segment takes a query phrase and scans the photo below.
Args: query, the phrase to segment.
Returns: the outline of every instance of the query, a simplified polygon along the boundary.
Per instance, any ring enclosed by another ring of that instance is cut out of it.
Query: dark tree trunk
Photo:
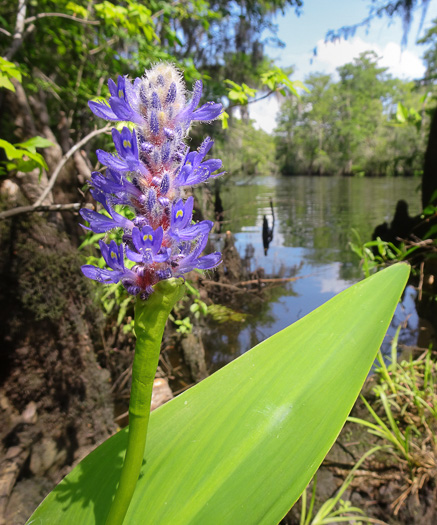
[[[431,123],[424,163],[424,170],[422,180],[422,205],[424,209],[429,204],[437,204],[437,197],[432,198],[437,189],[437,109],[433,112]]]

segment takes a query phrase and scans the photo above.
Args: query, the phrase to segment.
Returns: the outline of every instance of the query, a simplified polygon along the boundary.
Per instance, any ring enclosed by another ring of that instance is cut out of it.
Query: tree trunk
[[[431,125],[428,140],[427,148],[425,153],[424,168],[422,179],[422,205],[424,209],[429,204],[437,204],[437,195],[433,196],[437,189],[437,108],[432,115]]]

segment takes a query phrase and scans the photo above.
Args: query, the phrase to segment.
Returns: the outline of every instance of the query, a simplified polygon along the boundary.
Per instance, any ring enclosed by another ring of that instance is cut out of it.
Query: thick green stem
[[[154,287],[155,291],[145,302],[138,298],[135,309],[135,326],[136,342],[135,353],[132,371],[132,383],[129,410],[129,428],[127,449],[118,487],[106,521],[106,525],[118,525],[122,524],[132,498],[140,472],[143,460],[150,412],[150,406],[154,379],[158,364],[162,337],[167,319],[174,305],[184,294],[184,287],[182,279],[169,279],[159,283]]]

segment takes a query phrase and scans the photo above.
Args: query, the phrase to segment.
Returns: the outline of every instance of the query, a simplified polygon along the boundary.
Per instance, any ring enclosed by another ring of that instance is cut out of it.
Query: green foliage
[[[368,427],[368,431],[388,443],[390,452],[396,457],[399,470],[409,472],[408,488],[405,494],[411,493],[417,494],[429,480],[434,479],[434,470],[437,460],[436,452],[437,440],[435,432],[437,425],[437,367],[430,351],[425,351],[415,360],[412,356],[399,362],[397,361],[399,327],[392,342],[391,361],[388,365],[379,353],[379,367],[375,371],[378,382],[372,390],[377,400],[371,404],[363,398],[362,399],[373,421],[352,417],[347,420]],[[395,507],[395,514],[405,498],[401,495]]]
[[[360,259],[360,264],[362,265],[365,276],[368,277],[375,271],[386,266],[391,263],[404,260],[413,250],[406,251],[403,246],[399,247],[390,242],[383,241],[379,237],[374,241],[370,241],[363,243],[359,234],[354,228],[352,231],[358,242],[348,242],[351,249]]]
[[[429,103],[423,88],[419,89],[411,82],[404,82],[390,77],[383,68],[377,66],[378,58],[373,52],[365,52],[352,62],[337,69],[340,79],[334,83],[329,75],[317,74],[310,75],[305,81],[311,93],[303,93],[301,100],[292,97],[282,105],[276,132],[277,155],[283,174],[307,173],[316,174],[390,175],[420,173],[426,140],[425,131],[430,121],[423,108]]]
[[[292,70],[285,71],[275,66],[274,68],[265,70],[264,68],[260,68],[259,80],[257,82],[260,86],[260,90],[249,87],[247,84],[243,83],[240,85],[231,80],[227,79],[224,82],[230,86],[227,95],[231,103],[232,108],[232,101],[237,105],[244,106],[251,102],[256,102],[256,100],[249,101],[250,98],[254,98],[262,89],[266,87],[270,90],[268,94],[260,98],[265,98],[275,93],[280,93],[284,96],[292,94],[299,97],[299,92],[296,88],[309,92],[308,88],[299,80],[292,81],[288,78]],[[229,116],[226,112],[222,117],[222,125],[223,129],[227,129]]]
[[[341,499],[344,493],[348,488],[354,478],[355,473],[366,459],[377,451],[383,447],[374,447],[365,453],[355,465],[349,473],[334,497],[328,499],[320,508],[317,513],[313,516],[313,511],[315,499],[315,494],[317,481],[315,476],[313,484],[312,495],[308,512],[306,501],[306,489],[302,495],[302,504],[300,520],[300,525],[322,525],[341,522],[375,523],[375,520],[366,516],[363,510],[357,507],[351,505],[350,501],[345,501]]]
[[[237,102],[238,104],[243,105],[248,103],[249,98],[254,97],[257,91],[258,90],[250,88],[244,83],[241,86],[234,82],[226,78],[225,83],[230,86],[228,94],[228,98],[233,102]]]
[[[192,332],[193,326],[191,322],[189,317],[186,317],[180,320],[176,319],[173,320],[173,321],[177,327],[178,327],[176,331],[181,334],[184,335],[190,334]]]
[[[94,5],[97,16],[105,20],[107,24],[116,28],[124,28],[129,36],[136,36],[139,28],[149,43],[159,39],[155,31],[155,24],[151,16],[152,11],[142,4],[131,0],[126,1],[126,6],[118,4],[116,5],[106,0],[104,2]]]
[[[11,77],[15,79],[21,83],[22,79],[22,75],[20,69],[13,63],[0,56],[0,88],[4,88],[9,90],[15,92],[15,87],[11,81]]]
[[[207,307],[207,314],[216,322],[220,324],[227,322],[237,322],[241,323],[245,322],[246,318],[246,314],[237,312],[228,307],[224,305],[216,304],[212,304]]]
[[[275,159],[275,148],[274,139],[265,131],[256,129],[251,121],[247,122],[237,119],[232,119],[232,125],[224,134],[223,130],[215,139],[214,152],[214,156],[218,158],[226,159],[226,171],[234,176],[240,174],[245,176],[264,175],[271,175],[277,173],[277,169]]]
[[[280,92],[284,97],[288,94],[293,94],[296,96],[300,96],[297,87],[309,93],[308,89],[301,81],[297,80],[293,81],[289,79],[289,74],[292,72],[287,72],[277,67],[263,72],[260,75],[261,86],[266,86],[272,92]],[[228,79],[227,78],[224,82],[230,86],[228,94],[228,98],[232,101],[242,105],[249,103],[249,98],[254,98],[258,91],[259,90],[251,88],[244,83],[240,87],[240,85]]]
[[[290,72],[286,72],[277,66],[265,72],[260,75],[262,84],[268,87],[272,91],[278,91],[284,96],[290,93],[299,96],[298,88],[309,93],[309,89],[299,80],[291,81],[289,77]]]
[[[176,331],[182,334],[188,334],[192,332],[193,328],[193,322],[200,320],[200,318],[209,316],[212,320],[220,324],[227,322],[245,322],[246,315],[237,312],[226,306],[218,304],[214,304],[208,305],[200,299],[200,292],[187,280],[185,284],[187,292],[187,296],[182,300],[180,304],[175,306],[174,312],[176,316],[179,315],[180,319],[171,314],[170,318],[174,324],[178,327]],[[185,304],[187,301],[189,304],[188,312]],[[185,312],[187,315],[183,316]]]
[[[151,523],[188,523],[267,524],[278,523],[303,491],[337,436],[367,375],[409,274],[409,267],[402,264],[389,268],[350,288],[293,325],[265,341],[202,382],[152,413],[147,441],[146,456],[126,520],[133,523],[141,516]],[[78,465],[55,489],[35,512],[28,523],[76,522],[84,525],[104,522],[119,474],[119,465],[125,449],[127,432],[123,430],[108,440]]]
[[[42,137],[36,136],[24,142],[15,144],[10,144],[7,140],[0,139],[0,146],[4,151],[9,162],[4,162],[7,171],[16,171],[29,172],[36,168],[39,168],[41,174],[41,169],[47,169],[48,167],[43,156],[35,150],[38,148],[45,148],[53,146],[54,144],[48,140]]]
[[[435,82],[437,78],[437,19],[434,19],[431,26],[426,30],[424,36],[416,42],[427,47],[426,51],[424,52],[423,59],[426,65],[425,81],[429,85]]]
[[[401,124],[412,124],[420,127],[422,118],[419,112],[414,108],[408,108],[400,102],[398,102],[396,113],[396,120]]]
[[[157,61],[172,61],[183,70],[188,84],[199,78],[208,79],[205,89],[205,99],[222,100],[230,94],[229,104],[242,103],[256,91],[270,89],[293,89],[299,83],[290,82],[286,73],[274,68],[271,60],[264,53],[262,39],[265,34],[274,35],[273,15],[291,6],[298,10],[301,4],[300,0],[262,0],[241,3],[234,0],[178,2],[159,0],[146,3],[133,0],[122,1],[106,0],[95,3],[84,0],[41,1],[27,3],[26,19],[33,20],[26,27],[25,37],[13,56],[13,61],[2,59],[0,63],[0,84],[12,90],[11,77],[21,80],[26,94],[43,101],[46,106],[49,126],[59,141],[75,143],[95,127],[98,118],[92,116],[87,106],[88,100],[108,98],[107,80],[120,74],[134,76]],[[14,143],[13,139],[15,118],[11,118],[8,107],[0,115],[3,141]],[[14,34],[16,11],[12,5],[1,18],[5,31]],[[0,47],[0,54],[8,55],[13,40],[3,37]],[[94,147],[104,149],[109,138],[102,136],[95,139]],[[264,164],[258,148],[257,157],[253,164]],[[232,90],[228,91],[224,79],[231,79]],[[230,110],[221,117],[225,128],[227,115],[232,114]],[[15,163],[17,170],[32,166]],[[217,125],[212,130],[212,135],[221,133]],[[36,152],[34,162],[43,162]],[[272,154],[269,143],[268,158]],[[93,153],[89,153],[93,162]]]

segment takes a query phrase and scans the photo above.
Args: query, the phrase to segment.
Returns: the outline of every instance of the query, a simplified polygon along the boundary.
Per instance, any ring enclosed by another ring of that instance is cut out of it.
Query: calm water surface
[[[225,186],[221,195],[225,212],[225,228],[233,233],[239,253],[244,256],[247,251],[254,254],[250,260],[251,270],[263,267],[267,276],[296,276],[303,278],[274,288],[257,313],[248,316],[245,323],[226,323],[212,329],[207,345],[213,369],[220,367],[268,337],[302,317],[363,277],[358,258],[349,248],[349,242],[354,239],[352,229],[357,230],[363,240],[369,240],[376,225],[384,221],[391,222],[396,203],[400,198],[408,201],[410,216],[420,211],[420,195],[416,190],[419,180],[402,178],[386,179],[299,177],[279,178],[263,177],[248,185]],[[407,319],[408,328],[401,333],[402,343],[415,344],[417,340],[418,318],[414,307],[415,290],[409,286],[390,329],[382,350],[387,350],[397,325]],[[273,204],[275,219],[274,235],[266,257],[262,243],[263,215],[267,217],[271,228],[272,218],[270,199]]]

